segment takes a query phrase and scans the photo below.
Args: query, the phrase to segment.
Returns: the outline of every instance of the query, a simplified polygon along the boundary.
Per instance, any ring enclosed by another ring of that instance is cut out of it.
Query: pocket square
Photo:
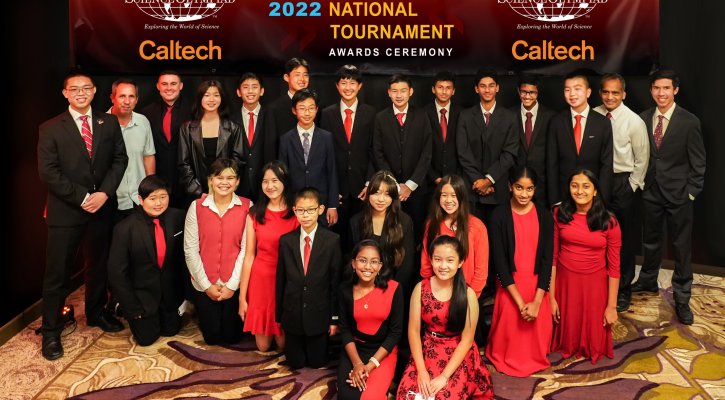
[[[183,229],[182,231],[180,231],[174,234],[173,237],[175,237],[183,233]]]
[[[590,136],[587,138],[592,139],[596,138],[594,137],[596,136]]]

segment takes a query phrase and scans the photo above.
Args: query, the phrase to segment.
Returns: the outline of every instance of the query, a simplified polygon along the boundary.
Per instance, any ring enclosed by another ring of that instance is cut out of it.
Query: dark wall
[[[5,139],[7,180],[10,188],[6,193],[5,227],[10,239],[4,243],[6,255],[1,274],[3,305],[0,312],[0,326],[40,299],[45,262],[46,230],[42,217],[46,190],[39,181],[36,160],[37,128],[40,123],[64,110],[68,104],[61,94],[61,78],[69,66],[68,19],[68,3],[63,1],[26,1],[9,3],[4,11],[7,63],[11,71],[6,82],[6,98],[13,106],[4,109],[3,121],[8,125]],[[661,0],[661,66],[678,70],[683,82],[676,102],[700,117],[708,155],[705,189],[696,201],[696,219],[694,227],[693,262],[725,267],[725,209],[717,205],[725,194],[725,137],[720,126],[716,126],[722,84],[717,77],[725,64],[725,52],[721,51],[725,40],[725,30],[720,19],[725,13],[725,2]],[[628,77],[628,94],[626,102],[633,110],[640,111],[652,105],[646,76]],[[386,77],[367,77],[362,94],[363,100],[378,107],[387,107]],[[561,77],[548,77],[542,83],[540,100],[552,108],[564,109]],[[323,105],[335,101],[336,97],[331,71],[313,71],[312,86],[320,91]],[[118,76],[114,74],[96,77],[98,88],[93,108],[104,110],[109,107],[110,84]],[[500,79],[501,91],[497,102],[508,107],[516,104],[516,76],[505,76]],[[454,100],[465,106],[477,102],[471,77],[460,77],[457,83],[457,93]],[[431,101],[429,77],[415,77],[413,103],[422,104]],[[153,76],[136,76],[140,84],[140,106],[156,97]],[[283,82],[278,75],[265,77],[266,95],[263,101],[271,101],[283,92]],[[239,103],[233,93],[235,77],[219,77],[224,82],[235,108]],[[192,96],[194,87],[202,77],[185,78],[185,95]],[[590,102],[593,106],[599,103],[595,92]],[[599,82],[593,82],[595,91]]]

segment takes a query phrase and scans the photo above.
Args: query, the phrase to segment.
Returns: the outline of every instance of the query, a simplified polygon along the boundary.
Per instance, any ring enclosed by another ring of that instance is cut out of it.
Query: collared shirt
[[[576,124],[576,120],[575,115],[580,115],[584,118],[581,118],[580,122],[581,126],[581,134],[580,143],[583,143],[583,139],[587,121],[588,115],[591,109],[589,105],[587,104],[586,108],[584,109],[582,113],[577,113],[572,109],[570,107],[572,126],[573,128]]]
[[[308,234],[305,230],[305,229],[301,227],[299,228],[301,232],[300,239],[300,251],[302,263],[304,266],[304,256],[305,238],[309,236],[310,238],[310,249],[311,249],[314,243],[315,237],[316,232],[319,226],[319,224],[315,224],[315,226],[313,230]]]
[[[436,109],[439,124],[440,124],[441,118],[441,110],[444,109],[446,110],[446,114],[447,122],[450,118],[450,112],[451,104],[450,100],[446,106],[441,106],[436,99],[434,102]]]
[[[288,90],[287,94],[290,99],[292,99],[292,98],[294,94],[290,91]]]
[[[673,103],[671,107],[664,113],[661,113],[657,107],[655,107],[655,112],[653,116],[652,130],[654,135],[654,131],[658,123],[658,116],[663,115],[664,117],[662,124],[662,130],[663,138],[666,133],[669,123],[671,119],[677,103]]]
[[[138,187],[141,181],[146,177],[146,173],[144,165],[144,157],[155,155],[155,150],[151,127],[147,118],[141,114],[132,111],[131,119],[126,127],[121,126],[122,133],[128,158],[128,164],[120,183],[116,191],[119,210],[125,210],[130,209],[139,204],[138,193]],[[110,115],[112,109],[108,109]]]
[[[644,121],[623,103],[611,112],[611,119],[613,135],[613,173],[627,172],[633,191],[639,188],[644,190],[644,180],[649,160],[649,154],[650,146]],[[605,116],[609,111],[601,104],[593,110]]]
[[[311,145],[315,127],[314,122],[313,124],[309,129],[305,129],[303,128],[298,124],[297,123],[296,127],[300,141],[301,144],[304,143],[304,138],[303,134],[306,132],[309,133],[309,137],[310,145]]]
[[[201,248],[200,249],[199,229],[197,219],[196,204],[200,199],[193,201],[188,210],[185,221],[184,246],[185,259],[192,279],[192,284],[196,290],[203,292],[213,285],[207,277],[200,254]],[[245,228],[241,239],[240,250],[235,262],[233,271],[229,279],[226,283],[220,280],[214,283],[225,286],[232,291],[236,291],[239,287],[242,265],[244,259],[246,248],[246,230]],[[215,203],[212,195],[208,195],[202,203],[202,206],[207,207],[222,218],[222,215]],[[242,206],[242,202],[236,194],[233,194],[232,200],[228,207]],[[250,207],[253,205],[250,200]]]
[[[357,98],[354,103],[349,108],[341,99],[340,103],[340,107],[341,117],[344,124],[347,115],[346,112],[347,108],[352,110],[351,117],[352,122],[354,127],[354,125],[357,109],[359,102]]]
[[[521,121],[524,132],[525,131],[526,113],[531,111],[532,117],[531,116],[532,132],[535,125],[536,120],[538,112],[539,105],[538,100],[531,109],[532,110],[527,110],[522,104],[520,108],[521,116]]]
[[[85,115],[80,113],[74,109],[69,105],[69,112],[75,123],[78,129],[79,136],[81,134],[82,122],[80,117]],[[86,114],[84,114],[88,116],[88,121],[89,127],[91,130],[91,134],[93,131],[92,108],[91,110],[90,106]]]
[[[248,113],[252,112],[254,116],[254,128],[255,136],[257,131],[257,124],[259,116],[259,113],[261,109],[261,104],[258,103],[256,107],[252,110],[247,109],[246,107],[242,106],[241,112],[245,131],[247,135],[247,140],[249,134],[248,130],[250,117]]]
[[[402,121],[403,121],[404,124],[406,120],[407,120],[409,107],[409,103],[407,103],[404,110],[398,110],[393,104],[393,111],[396,118],[397,120],[397,114],[402,113],[404,113]]]

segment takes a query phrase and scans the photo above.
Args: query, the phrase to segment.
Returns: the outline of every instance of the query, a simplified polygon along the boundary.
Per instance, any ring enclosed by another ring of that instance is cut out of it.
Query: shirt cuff
[[[87,193],[84,198],[81,204],[81,206],[83,206],[87,200],[90,196],[90,195],[91,194]]]
[[[690,200],[693,201],[695,200],[695,196],[691,195],[693,194],[688,194]]]
[[[418,188],[418,184],[417,184],[411,180],[407,180],[405,183],[405,185],[409,187],[412,190],[410,191],[414,191]]]
[[[495,181],[490,174],[486,174],[485,177],[490,180],[492,184],[495,184]]]

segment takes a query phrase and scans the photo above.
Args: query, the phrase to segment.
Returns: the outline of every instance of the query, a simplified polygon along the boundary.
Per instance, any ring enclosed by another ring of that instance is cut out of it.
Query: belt
[[[441,333],[432,331],[428,331],[431,335],[437,338],[453,338],[459,336],[457,335],[448,335]]]

